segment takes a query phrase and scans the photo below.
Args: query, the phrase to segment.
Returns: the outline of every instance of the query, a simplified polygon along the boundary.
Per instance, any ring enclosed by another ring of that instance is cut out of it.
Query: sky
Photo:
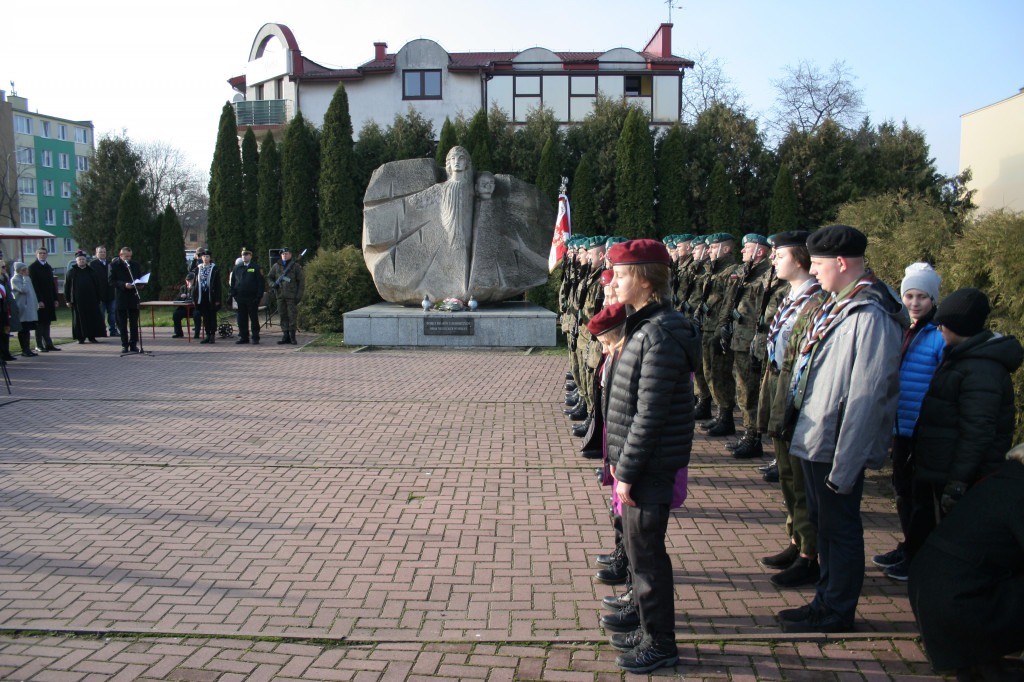
[[[393,53],[412,38],[430,38],[449,51],[517,51],[540,45],[555,51],[604,51],[621,46],[640,51],[663,22],[669,21],[670,5],[662,0],[519,0],[505,3],[429,2],[422,0],[310,0],[288,3],[252,0],[241,3],[187,0],[154,5],[108,0],[86,3],[51,0],[46,3],[12,2],[3,10],[5,29],[0,45],[0,88],[28,98],[30,110],[75,120],[92,120],[97,136],[124,131],[138,142],[164,141],[182,150],[199,170],[209,171],[221,108],[234,94],[226,80],[243,72],[254,37],[264,22],[283,23],[292,29],[304,56],[325,66],[351,68],[372,59],[374,42],[383,41]],[[865,108],[874,123],[891,119],[924,131],[941,174],[959,173],[960,116],[1017,94],[1024,85],[1024,0],[978,0],[968,3],[945,0],[896,0],[837,3],[803,0],[723,0],[701,3],[673,0],[673,54],[688,57],[702,51],[717,59],[751,115],[768,115],[776,98],[772,83],[785,75],[785,68],[807,59],[825,70],[836,60],[843,60],[863,93]]]

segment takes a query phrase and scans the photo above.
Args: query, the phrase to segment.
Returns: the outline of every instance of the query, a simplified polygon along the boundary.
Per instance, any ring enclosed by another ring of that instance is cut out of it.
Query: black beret
[[[803,230],[795,230],[778,233],[772,237],[772,243],[775,248],[780,248],[798,246],[806,246],[810,232]]]
[[[806,244],[810,257],[864,257],[867,245],[867,238],[862,232],[850,226],[837,224],[822,228],[813,233],[807,238]]]

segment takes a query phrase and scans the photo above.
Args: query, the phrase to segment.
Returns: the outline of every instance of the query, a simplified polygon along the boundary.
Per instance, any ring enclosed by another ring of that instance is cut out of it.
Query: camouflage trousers
[[[711,391],[707,381],[704,375],[704,370],[703,366],[698,366],[693,368],[693,379],[695,395],[697,399],[702,400],[711,397]]]
[[[738,402],[742,415],[744,428],[757,430],[757,414],[763,365],[752,366],[749,352],[734,352],[734,363],[732,369]]]
[[[736,393],[736,386],[732,371],[734,360],[732,351],[723,352],[717,339],[712,335],[706,335],[702,341],[703,361],[703,372],[710,389],[710,393],[716,405],[721,409],[731,410],[735,407]]]
[[[587,366],[587,341],[581,333],[575,355],[578,369],[577,382],[579,389],[579,393],[586,406],[588,415],[593,413],[594,405],[594,371]]]
[[[805,481],[800,460],[789,453],[789,441],[779,438],[772,438],[779,471],[779,482],[787,512],[787,516],[785,525],[787,537],[791,538],[799,546],[801,554],[812,557],[817,557],[817,529],[810,520],[808,512]],[[778,376],[768,373],[764,380],[766,394],[775,396],[779,381]]]

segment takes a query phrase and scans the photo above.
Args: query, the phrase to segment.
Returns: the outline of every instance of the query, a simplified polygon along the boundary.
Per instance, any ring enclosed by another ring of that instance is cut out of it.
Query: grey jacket
[[[802,406],[795,427],[790,449],[791,455],[813,462],[833,462],[828,481],[833,489],[842,494],[851,492],[861,472],[866,468],[878,469],[884,464],[895,420],[899,394],[899,371],[903,332],[909,325],[909,317],[898,296],[885,284],[880,281],[860,292],[832,323],[827,334],[818,344],[805,371],[809,372]]]
[[[31,280],[28,276],[18,275],[14,275],[11,279],[11,284],[14,295],[14,300],[18,309],[20,321],[25,323],[38,321],[38,301]]]

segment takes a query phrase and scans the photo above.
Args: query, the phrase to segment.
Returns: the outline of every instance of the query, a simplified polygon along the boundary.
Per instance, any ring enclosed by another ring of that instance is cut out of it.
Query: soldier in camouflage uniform
[[[676,267],[676,278],[675,285],[672,290],[674,307],[680,312],[684,312],[684,306],[687,284],[693,266],[692,249],[693,234],[685,234],[676,236],[676,249],[677,259],[675,263]]]
[[[588,274],[580,290],[580,299],[581,303],[578,314],[579,334],[577,348],[579,355],[580,378],[579,390],[586,407],[586,421],[572,432],[582,438],[588,429],[593,415],[595,400],[594,392],[595,388],[594,377],[602,356],[601,344],[587,328],[587,324],[601,308],[603,300],[603,286],[600,281],[605,261],[605,248],[606,236],[590,237],[586,244],[586,251],[589,267]]]
[[[777,278],[768,255],[770,248],[767,238],[759,234],[749,233],[742,240],[742,266],[739,277],[732,279],[726,298],[728,303],[718,321],[719,335],[733,352],[733,372],[745,433],[733,450],[734,458],[751,458],[763,456],[763,450],[756,422],[759,391],[763,369],[767,326],[765,316],[773,297],[786,284]]]
[[[714,420],[701,426],[711,436],[727,436],[735,433],[733,414],[735,403],[735,380],[732,373],[733,353],[730,344],[721,338],[718,323],[730,304],[727,298],[732,281],[740,276],[740,266],[735,263],[734,238],[730,233],[717,233],[709,236],[710,272],[704,284],[703,301],[699,311],[700,325],[703,330],[702,342],[704,373],[717,408]]]
[[[691,241],[691,263],[686,276],[686,288],[681,297],[681,311],[701,330],[701,310],[706,281],[710,275],[711,267],[708,242],[709,237],[697,236]],[[704,374],[703,364],[694,368],[694,389],[697,400],[694,416],[695,421],[711,419],[712,413],[712,394]]]
[[[559,294],[560,328],[568,340],[570,333],[573,314],[570,310],[570,295],[573,289],[576,275],[576,238],[569,238],[566,242],[566,252],[561,262],[562,271]],[[565,399],[565,404],[570,407],[575,407],[578,397],[574,387],[572,391],[568,389],[568,382],[566,386],[568,392]],[[572,370],[572,355],[570,351],[570,371],[565,374],[566,381],[575,384],[575,376]]]
[[[583,392],[579,388],[582,383],[583,367],[580,362],[580,340],[579,317],[585,290],[585,283],[589,276],[589,259],[587,255],[586,244],[589,238],[583,237],[576,240],[574,275],[568,295],[567,313],[569,330],[568,335],[571,371],[573,375],[573,381],[566,385],[566,390],[576,390],[579,399],[571,409],[564,411],[573,421],[583,421],[587,416],[586,403],[583,397]]]

